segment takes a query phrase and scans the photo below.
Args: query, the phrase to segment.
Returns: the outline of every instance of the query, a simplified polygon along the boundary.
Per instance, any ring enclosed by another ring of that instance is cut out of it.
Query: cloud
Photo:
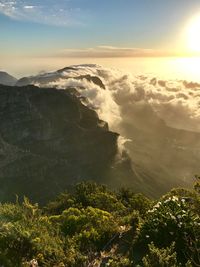
[[[27,5],[23,7],[25,8],[23,9],[32,9],[36,7],[34,6]]]
[[[100,118],[108,122],[112,130],[122,133],[125,138],[129,138],[124,134],[124,130],[120,125],[123,123],[133,124],[133,120],[139,113],[146,112],[142,117],[148,117],[148,107],[151,107],[156,114],[165,121],[166,124],[172,127],[192,131],[200,132],[200,84],[184,81],[178,81],[160,80],[154,77],[136,76],[122,72],[118,70],[107,68],[92,64],[87,64],[83,65],[74,65],[69,67],[60,72],[55,72],[43,74],[31,78],[29,82],[40,86],[55,87],[64,89],[73,87],[78,88],[80,94],[88,99],[89,105],[95,108],[99,114]],[[98,77],[105,86],[105,90],[86,79],[82,80],[76,78],[76,77],[87,75]],[[147,109],[141,109],[146,105]]]
[[[84,58],[107,58],[128,57],[146,57],[161,56],[165,56],[169,55],[169,52],[165,51],[141,48],[133,48],[129,47],[129,48],[125,47],[105,46],[98,46],[93,48],[77,49],[66,49],[57,54],[57,56],[67,57]]]
[[[43,24],[50,25],[61,26],[65,27],[73,25],[79,25],[83,24],[79,19],[81,10],[78,8],[70,8],[70,1],[64,1],[58,0],[53,2],[49,1],[39,1],[41,2],[30,0],[31,1],[23,0],[17,0],[13,1],[5,0],[0,0],[0,13],[11,18],[12,19],[22,21],[28,21]],[[34,4],[37,2],[39,4]]]
[[[42,87],[51,87],[59,89],[69,89],[76,88],[77,95],[84,104],[91,108],[95,109],[101,119],[107,121],[111,131],[120,133],[122,137],[118,139],[119,156],[123,155],[124,147],[128,152],[133,168],[141,181],[145,181],[151,185],[152,181],[158,183],[160,189],[160,177],[162,177],[162,183],[166,186],[179,182],[181,184],[186,181],[190,183],[193,173],[198,171],[200,150],[199,145],[199,136],[182,131],[178,131],[171,129],[165,126],[193,131],[200,132],[200,84],[183,81],[178,81],[160,80],[154,77],[146,76],[137,76],[125,73],[115,69],[109,69],[93,64],[86,64],[82,65],[73,65],[58,71],[46,73],[42,73],[36,76],[29,77],[26,81],[27,84],[35,84]],[[105,86],[105,89],[87,78],[77,79],[77,77],[88,75],[100,79]],[[118,156],[117,160],[122,159]]]

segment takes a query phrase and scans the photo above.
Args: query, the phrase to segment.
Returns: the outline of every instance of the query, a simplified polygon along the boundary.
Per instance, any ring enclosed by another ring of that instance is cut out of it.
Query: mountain
[[[133,178],[129,174],[128,183],[137,190],[154,197],[163,194],[174,187],[192,187],[194,174],[200,173],[199,161],[200,163],[200,133],[188,129],[188,121],[185,123],[186,129],[179,129],[171,126],[164,118],[168,118],[173,122],[171,125],[178,125],[184,116],[187,109],[179,105],[188,99],[188,90],[182,82],[170,84],[166,81],[162,81],[141,76],[132,80],[128,75],[119,74],[115,71],[109,70],[97,65],[74,65],[57,71],[24,78],[18,81],[18,85],[36,84],[41,87],[50,87],[62,88],[69,92],[72,86],[77,90],[79,97],[87,106],[96,110],[100,117],[107,121],[113,131],[117,132],[127,140],[124,145],[129,157],[129,166],[134,171]],[[189,102],[185,102],[183,106],[191,106]],[[121,185],[127,184],[122,178]],[[196,116],[194,112],[194,116],[189,115],[191,120]],[[155,105],[152,104],[155,98]],[[176,101],[175,97],[180,97]],[[161,114],[165,114],[162,119]],[[162,112],[159,113],[158,107]],[[177,104],[177,113],[175,113]],[[180,121],[178,119],[181,114]],[[187,87],[192,85],[187,84]]]
[[[1,71],[0,72],[0,84],[12,86],[16,84],[17,80],[16,78],[12,76],[5,72]]]
[[[128,138],[133,140],[132,142],[128,142],[125,146],[128,151],[134,165],[134,170],[140,175],[140,183],[144,185],[142,191],[151,196],[159,196],[174,187],[191,187],[194,181],[194,175],[200,172],[199,162],[200,160],[200,134],[195,132],[177,129],[167,126],[163,119],[160,118],[155,112],[150,105],[139,103],[141,104],[128,106],[122,111],[131,113],[131,121],[127,120],[122,121],[120,127],[121,131],[120,134],[124,135]]]
[[[21,196],[26,195],[32,200],[43,203],[50,199],[75,183],[84,180],[92,180],[104,182],[110,184],[114,187],[119,186],[122,180],[126,184],[131,184],[134,175],[129,162],[128,157],[119,155],[118,146],[118,134],[110,131],[106,122],[100,120],[96,112],[83,105],[79,99],[74,94],[75,88],[72,92],[64,90],[58,90],[50,88],[39,88],[35,86],[15,87],[11,87],[0,85],[0,181],[1,185],[0,192],[0,201],[7,201],[14,200],[16,195]]]

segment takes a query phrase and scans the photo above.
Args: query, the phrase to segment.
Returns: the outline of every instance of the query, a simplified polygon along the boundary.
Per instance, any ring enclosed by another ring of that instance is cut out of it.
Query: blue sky
[[[0,0],[0,59],[9,56],[52,56],[81,57],[105,57],[152,55],[158,51],[158,55],[170,51],[177,51],[181,48],[183,28],[189,19],[196,14],[200,14],[200,0]]]

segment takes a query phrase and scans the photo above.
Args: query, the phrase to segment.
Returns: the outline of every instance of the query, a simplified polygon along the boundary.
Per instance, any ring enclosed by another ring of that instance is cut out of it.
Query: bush
[[[22,262],[28,261],[34,258],[37,259],[40,264],[44,264],[46,260],[50,261],[53,264],[61,261],[65,259],[64,252],[62,248],[62,241],[55,226],[51,224],[47,217],[43,217],[40,211],[36,205],[32,205],[26,198],[21,206],[19,204],[13,205],[1,205],[0,212],[0,258],[1,262],[4,263],[6,258],[7,260],[5,266],[22,266]]]
[[[148,211],[146,219],[142,227],[140,235],[140,242],[147,243],[154,242],[155,245],[159,247],[165,247],[169,246],[175,240],[175,249],[177,253],[178,259],[184,263],[188,261],[188,254],[190,254],[191,250],[196,248],[194,247],[199,245],[198,240],[199,235],[200,231],[200,219],[199,215],[190,210],[190,204],[186,202],[185,198],[180,198],[176,196],[164,198],[155,205],[152,209]],[[191,249],[190,248],[188,242],[190,242]],[[190,240],[194,240],[192,244]]]
[[[169,247],[160,249],[156,247],[155,247],[153,243],[152,243],[147,247],[149,247],[149,251],[147,255],[143,258],[142,263],[143,261],[143,267],[177,267],[182,265],[178,264],[176,257],[176,253],[174,250],[174,243]]]
[[[109,191],[105,186],[85,182],[77,185],[71,193],[66,192],[57,197],[55,201],[50,202],[44,209],[40,209],[37,204],[33,204],[25,197],[23,204],[0,204],[0,265],[7,267],[29,267],[31,261],[38,262],[38,266],[55,266],[86,267],[95,261],[102,262],[102,266],[121,267],[137,266],[132,263],[140,263],[144,267],[174,267],[183,266],[187,267],[200,266],[200,202],[199,185],[195,185],[195,190],[175,189],[170,192],[153,205],[147,198],[130,190],[122,189],[118,193]]]
[[[60,217],[59,222],[61,226],[62,232],[67,236],[74,236],[74,239],[79,243],[80,247],[83,251],[87,249],[87,250],[94,249],[99,250],[103,248],[109,240],[118,230],[118,226],[116,222],[114,217],[109,213],[96,208],[89,207],[85,209],[70,208],[64,211]]]

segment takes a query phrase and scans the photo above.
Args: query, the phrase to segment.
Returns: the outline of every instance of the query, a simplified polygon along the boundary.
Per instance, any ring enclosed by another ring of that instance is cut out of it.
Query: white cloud
[[[100,66],[88,64],[86,65],[81,65],[73,66],[59,73],[41,74],[39,79],[32,79],[34,84],[36,80],[38,85],[50,87],[49,86],[60,88],[77,87],[82,95],[88,99],[90,106],[96,107],[100,118],[108,122],[112,130],[121,132],[125,131],[119,127],[122,122],[132,123],[133,115],[138,114],[138,110],[143,105],[151,106],[155,113],[164,120],[167,125],[175,128],[179,128],[187,130],[200,132],[200,84],[183,81],[164,81],[152,77],[134,76],[122,72],[118,70],[104,68]],[[99,77],[107,89],[103,90],[97,85],[86,80],[88,79],[80,80],[74,79],[78,76],[89,75]],[[80,89],[84,86],[84,90]]]
[[[93,48],[77,49],[66,49],[62,51],[57,55],[59,56],[70,57],[87,58],[91,57],[96,58],[102,58],[123,57],[146,57],[167,55],[166,51],[153,50],[153,49],[133,48],[109,46],[98,46]]]
[[[4,14],[4,15],[16,20],[24,21],[28,21],[43,24],[61,26],[65,26],[78,25],[83,24],[79,21],[79,17],[81,10],[77,8],[70,8],[67,0],[66,2],[60,1],[55,1],[55,4],[50,4],[48,5],[46,1],[41,1],[41,5],[35,5],[33,0],[29,1],[25,0],[17,0],[13,1],[5,0],[0,0],[0,13]]]
[[[23,9],[31,9],[35,8],[35,6],[27,5],[23,7],[25,8]]]

